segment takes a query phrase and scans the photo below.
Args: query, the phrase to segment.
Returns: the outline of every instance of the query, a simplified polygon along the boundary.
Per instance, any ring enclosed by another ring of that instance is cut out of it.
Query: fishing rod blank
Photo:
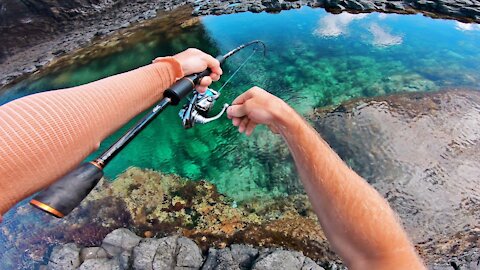
[[[209,68],[199,73],[190,75],[179,80],[164,92],[164,98],[156,105],[118,140],[97,158],[93,161],[83,163],[50,186],[36,195],[30,202],[30,204],[56,217],[61,218],[68,214],[81,203],[81,202],[91,191],[97,184],[104,175],[103,169],[121,150],[169,105],[176,105],[185,97],[193,91],[195,87],[204,76],[210,75],[211,71]],[[262,45],[265,54],[266,45],[261,41],[255,40],[244,44],[232,50],[225,55],[221,55],[216,58],[221,64],[228,58],[244,48],[254,44]]]

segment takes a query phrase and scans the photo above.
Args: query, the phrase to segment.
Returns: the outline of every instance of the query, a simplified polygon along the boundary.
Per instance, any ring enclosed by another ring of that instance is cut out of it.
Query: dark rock
[[[104,248],[110,256],[115,256],[120,254],[124,251],[132,251],[135,246],[137,246],[141,239],[141,238],[136,235],[132,232],[127,229],[121,228],[122,229],[117,229],[108,234],[105,238],[102,243],[102,248]]]
[[[60,50],[57,50],[51,53],[54,54],[52,55],[58,56],[63,54],[67,52],[63,49],[58,49]]]
[[[258,250],[252,247],[245,245],[241,245],[235,244],[230,247],[233,259],[238,263],[241,268],[251,268],[252,265],[259,253]]]
[[[58,246],[53,249],[48,265],[48,269],[53,270],[62,270],[75,269],[80,266],[80,249],[77,245],[73,243],[69,243],[64,245]]]

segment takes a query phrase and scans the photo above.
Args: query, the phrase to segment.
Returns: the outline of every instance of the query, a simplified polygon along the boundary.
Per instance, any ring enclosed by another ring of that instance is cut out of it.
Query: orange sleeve
[[[179,63],[171,57],[156,58],[154,63],[128,72],[110,77],[81,86],[31,95],[10,102],[0,107],[0,216],[19,201],[46,187],[75,167],[99,146],[100,142],[134,117],[155,103],[162,97],[163,91],[179,78],[183,77],[183,72]]]

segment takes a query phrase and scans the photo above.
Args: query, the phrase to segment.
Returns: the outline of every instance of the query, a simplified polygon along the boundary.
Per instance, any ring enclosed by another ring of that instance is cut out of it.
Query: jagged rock
[[[73,243],[69,243],[61,246],[58,246],[53,249],[47,269],[52,270],[61,270],[76,269],[80,264],[80,249],[77,245]]]
[[[185,267],[193,269],[200,269],[203,263],[203,258],[200,250],[198,246],[193,241],[189,239],[184,237],[180,237],[177,241],[177,250],[178,252],[176,256],[176,267]]]
[[[133,252],[133,269],[142,270],[153,270],[153,264],[154,258],[156,254],[157,249],[162,241],[159,239],[155,239],[150,238],[146,239],[142,239],[138,245],[138,246],[134,247]]]
[[[124,251],[131,251],[140,242],[141,238],[136,235],[132,232],[127,229],[122,228],[113,231],[106,236],[102,243],[102,248],[104,248],[110,256],[115,256],[120,254]]]

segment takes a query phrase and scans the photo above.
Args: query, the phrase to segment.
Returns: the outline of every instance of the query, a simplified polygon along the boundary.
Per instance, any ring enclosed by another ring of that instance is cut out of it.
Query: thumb
[[[246,115],[247,114],[246,110],[246,106],[242,104],[243,105],[232,105],[228,107],[227,112],[228,116],[231,117],[242,117]]]

